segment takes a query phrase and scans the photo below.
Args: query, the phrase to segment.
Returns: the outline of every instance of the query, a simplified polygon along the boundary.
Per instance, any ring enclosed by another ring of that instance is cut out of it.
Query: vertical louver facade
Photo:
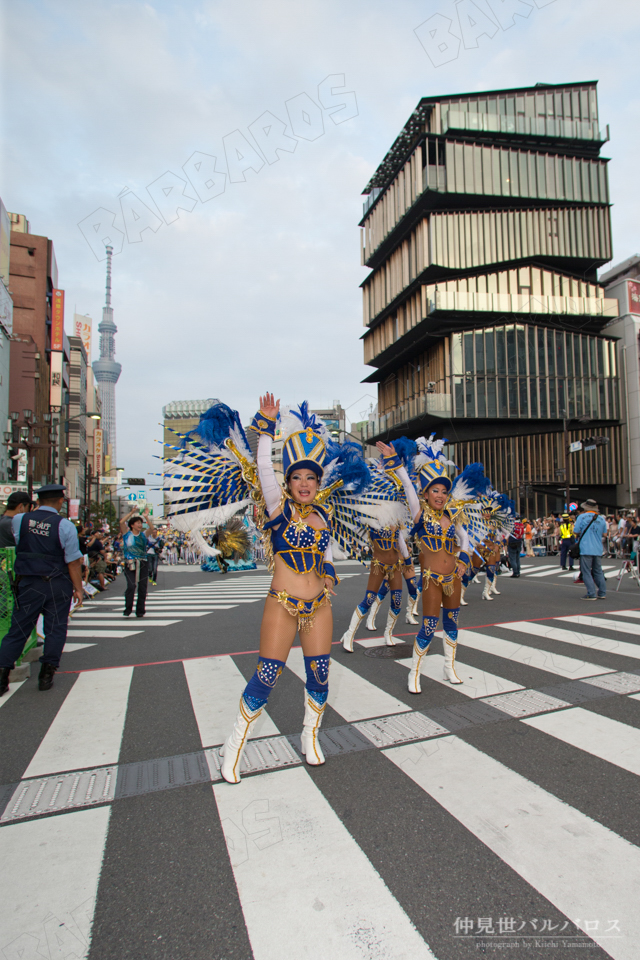
[[[609,133],[600,124],[595,81],[423,99],[367,186],[361,229],[362,263],[371,269],[362,285],[365,362],[375,369],[366,381],[378,383],[378,417],[368,424],[366,441],[436,432],[449,438],[459,466],[476,459],[490,464],[503,489],[518,501],[522,512],[539,514],[562,507],[567,464],[563,431],[566,424],[570,441],[588,434],[600,436],[597,455],[581,454],[575,462],[576,496],[592,496],[613,507],[623,470],[619,385],[614,340],[600,334],[605,324],[619,313],[617,301],[605,298],[596,271],[612,257],[607,160],[599,155]]]

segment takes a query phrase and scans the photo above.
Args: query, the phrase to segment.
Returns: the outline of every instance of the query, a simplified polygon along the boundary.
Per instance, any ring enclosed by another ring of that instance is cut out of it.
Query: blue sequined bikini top
[[[387,528],[379,530],[370,529],[369,534],[371,543],[382,551],[388,551],[393,549],[397,549],[397,530],[391,530]]]
[[[314,506],[314,511],[320,515],[327,525],[326,529],[318,530],[301,520],[293,521],[294,507],[289,499],[283,502],[282,513],[272,520],[264,524],[264,531],[269,530],[274,555],[280,556],[286,565],[295,572],[301,574],[315,572],[320,579],[324,578],[324,555],[330,543],[329,515],[321,506]]]
[[[456,536],[455,525],[452,521],[444,534],[440,522],[423,509],[419,519],[410,534],[417,536],[420,542],[429,550],[433,552],[438,552],[443,549],[449,554],[454,555],[458,552],[459,546]],[[450,516],[446,510],[444,515]]]

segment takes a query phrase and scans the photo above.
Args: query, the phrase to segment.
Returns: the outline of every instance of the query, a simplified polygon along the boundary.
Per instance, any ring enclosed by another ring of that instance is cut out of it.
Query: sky
[[[128,476],[149,477],[159,469],[162,408],[169,401],[217,397],[238,410],[246,423],[266,389],[290,403],[307,399],[314,408],[340,401],[353,422],[364,418],[375,401],[375,385],[360,383],[371,370],[363,365],[361,283],[369,271],[359,263],[363,189],[422,96],[598,79],[601,126],[610,124],[611,138],[601,153],[610,159],[614,264],[640,251],[638,173],[640,102],[638,59],[640,7],[636,0],[413,0],[313,0],[138,2],[103,0],[4,0],[0,5],[1,117],[0,194],[8,210],[26,215],[32,231],[54,241],[69,333],[75,310],[100,322],[106,271],[100,243],[108,235],[114,244],[113,293],[117,359],[123,367],[117,390],[118,463]],[[419,43],[428,19],[448,42],[447,63]],[[256,150],[256,141],[267,151],[266,162]]]

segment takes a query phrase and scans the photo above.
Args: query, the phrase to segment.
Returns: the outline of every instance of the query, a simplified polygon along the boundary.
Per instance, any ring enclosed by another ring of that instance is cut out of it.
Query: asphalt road
[[[442,680],[442,641],[437,637],[425,662],[421,696],[406,691],[409,648],[398,650],[399,659],[378,656],[388,601],[379,613],[377,633],[360,629],[352,656],[336,642],[324,725],[327,764],[310,769],[295,751],[304,709],[301,650],[294,650],[247,752],[249,770],[236,787],[219,780],[216,748],[226,738],[244,684],[255,668],[262,602],[270,581],[265,570],[223,577],[183,568],[161,571],[144,620],[122,618],[123,579],[73,617],[61,668],[51,692],[38,692],[34,675],[0,700],[1,769],[0,822],[0,956],[22,960],[80,958],[95,960],[300,960],[317,956],[353,960],[459,960],[505,950],[535,957],[566,957],[568,950],[588,950],[589,957],[637,960],[640,940],[640,819],[637,806],[640,769],[640,589],[626,576],[616,593],[618,563],[607,560],[608,597],[592,603],[579,600],[586,591],[558,569],[556,557],[524,561],[522,578],[499,577],[500,595],[490,603],[480,599],[481,585],[471,584],[460,618],[459,687]],[[341,583],[333,603],[336,641],[364,593],[366,573],[356,564],[339,564]],[[404,623],[404,599],[398,638],[410,642],[418,628]]]

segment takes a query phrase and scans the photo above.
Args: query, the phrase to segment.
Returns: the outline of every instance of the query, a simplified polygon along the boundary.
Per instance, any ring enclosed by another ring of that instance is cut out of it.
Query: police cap
[[[43,486],[36,492],[36,496],[39,498],[45,497],[53,499],[65,495],[65,486],[62,484],[48,484]]]

